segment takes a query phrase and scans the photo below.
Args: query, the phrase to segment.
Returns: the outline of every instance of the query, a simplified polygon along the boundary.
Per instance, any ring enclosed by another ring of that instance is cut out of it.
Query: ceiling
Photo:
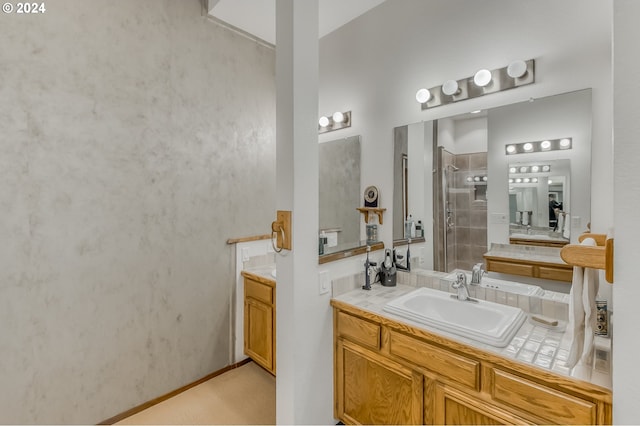
[[[275,0],[209,0],[209,15],[271,44],[275,44]],[[386,0],[319,0],[319,36],[322,37],[344,25],[362,14],[384,2]]]

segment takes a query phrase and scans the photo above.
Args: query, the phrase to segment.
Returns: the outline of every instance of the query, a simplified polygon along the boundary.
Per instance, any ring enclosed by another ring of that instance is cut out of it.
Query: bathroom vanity
[[[270,274],[273,267],[264,267],[249,271],[241,271],[244,278],[244,353],[272,374],[276,375],[276,325],[275,280]]]
[[[529,277],[560,281],[571,282],[573,274],[573,267],[562,260],[559,247],[541,247],[530,245],[506,244],[497,244],[493,243],[489,251],[484,254],[484,258],[486,266],[486,270],[496,272]]]
[[[572,377],[567,369],[563,374],[550,367],[544,368],[508,355],[508,349],[497,348],[433,329],[384,311],[384,304],[416,289],[410,286],[399,285],[392,288],[376,286],[369,292],[354,290],[332,299],[334,327],[334,416],[346,424],[609,424],[612,420],[612,395],[609,384],[604,385],[597,380]],[[525,323],[517,334],[528,343],[541,327]],[[540,339],[561,345],[561,333],[549,333]]]

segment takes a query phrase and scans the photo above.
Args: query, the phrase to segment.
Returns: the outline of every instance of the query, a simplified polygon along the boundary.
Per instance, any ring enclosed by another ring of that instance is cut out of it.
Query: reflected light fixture
[[[511,144],[505,145],[505,153],[509,155],[530,153],[548,151],[564,150],[572,148],[572,138],[562,138],[560,139],[551,139],[547,140],[530,142]]]
[[[351,127],[351,111],[343,112],[338,111],[329,116],[321,116],[318,121],[318,133],[324,133],[341,129]]]

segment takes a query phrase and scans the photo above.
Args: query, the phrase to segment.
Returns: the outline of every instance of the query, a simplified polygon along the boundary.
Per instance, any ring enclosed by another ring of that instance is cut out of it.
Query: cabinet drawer
[[[554,280],[572,282],[573,271],[572,269],[568,269],[548,267],[540,266],[539,269],[539,278],[549,279]]]
[[[346,337],[354,341],[378,350],[380,346],[380,326],[342,312],[339,312],[338,317],[338,335],[342,337]]]
[[[489,264],[488,262],[487,270],[490,271],[510,274],[534,277],[534,272],[532,265],[518,264],[506,262],[496,261],[491,260]]]
[[[405,359],[417,365],[428,369],[440,375],[476,390],[479,390],[479,381],[480,363],[479,362],[429,344],[393,331],[390,331],[390,353]]]
[[[531,413],[546,420],[550,423],[565,424],[596,424],[596,404],[573,396],[497,369],[493,369],[493,379],[492,396],[494,400]]]
[[[245,297],[250,297],[264,302],[269,304],[273,304],[273,288],[269,286],[265,285],[249,279],[245,278],[245,284],[244,289],[245,293]]]

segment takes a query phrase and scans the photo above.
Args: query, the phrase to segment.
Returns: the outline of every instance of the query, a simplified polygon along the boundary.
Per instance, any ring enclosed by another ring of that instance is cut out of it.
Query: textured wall
[[[192,381],[230,363],[230,301],[233,285],[232,247],[225,244],[227,238],[268,232],[275,205],[275,59],[273,51],[217,26],[202,16],[199,0],[55,0],[43,15],[0,14],[0,218],[0,423],[95,423]]]
[[[319,144],[319,229],[336,228],[342,229],[338,234],[338,245],[347,244],[347,248],[358,246],[361,240],[360,235],[360,227],[361,213],[355,209],[362,206],[360,190],[360,176],[361,166],[360,161],[361,151],[359,135],[352,137]]]

